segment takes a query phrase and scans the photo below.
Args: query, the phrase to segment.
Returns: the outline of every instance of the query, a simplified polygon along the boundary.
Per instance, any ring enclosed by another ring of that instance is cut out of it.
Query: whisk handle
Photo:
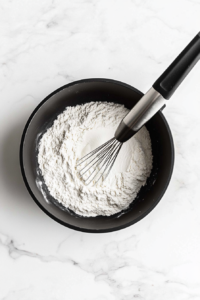
[[[166,106],[167,100],[165,99],[169,99],[177,88],[194,66],[200,58],[200,31],[195,37],[172,63],[166,70],[156,81],[153,86],[139,101],[125,117],[121,122],[118,127],[115,133],[115,138],[122,143],[128,140],[158,112],[161,109]]]
[[[125,117],[121,122],[118,127],[115,133],[115,138],[119,141],[123,143],[124,142],[131,138],[135,133],[139,131],[141,127],[145,125],[159,110],[165,107],[167,100],[166,100],[152,87],[136,104],[132,109]]]
[[[153,88],[161,94],[165,99],[169,99],[175,91],[180,84],[188,74],[200,58],[200,31],[193,39],[178,56],[164,72],[156,81],[153,85]]]

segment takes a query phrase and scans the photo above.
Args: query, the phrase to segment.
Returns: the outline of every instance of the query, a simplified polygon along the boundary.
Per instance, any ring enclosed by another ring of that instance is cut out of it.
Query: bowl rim
[[[142,215],[137,217],[134,221],[128,222],[122,225],[107,229],[91,229],[83,228],[75,226],[63,221],[56,217],[45,208],[38,200],[35,196],[30,187],[26,175],[23,160],[23,151],[26,134],[29,126],[34,116],[42,105],[52,97],[52,96],[65,89],[76,84],[82,83],[95,82],[106,82],[115,84],[123,86],[133,90],[142,96],[145,95],[141,91],[130,85],[120,81],[112,79],[100,78],[87,78],[68,83],[55,90],[47,96],[38,104],[29,117],[24,127],[22,134],[20,143],[19,156],[20,167],[23,180],[27,189],[29,193],[32,198],[42,211],[55,221],[68,228],[73,229],[77,231],[89,233],[105,233],[117,231],[123,229],[132,225],[136,223],[148,215],[155,207],[159,203],[163,196],[166,191],[172,176],[174,165],[174,155],[175,157],[174,144],[172,134],[168,123],[165,117],[161,111],[158,112],[164,123],[168,132],[170,142],[171,154],[171,162],[169,174],[167,178],[161,194],[149,209]]]

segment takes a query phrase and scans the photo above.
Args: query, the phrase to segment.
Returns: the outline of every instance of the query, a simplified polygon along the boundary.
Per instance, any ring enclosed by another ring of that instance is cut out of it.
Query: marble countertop
[[[33,300],[37,299],[104,300],[124,299],[167,300],[171,299],[200,300],[200,157],[199,153],[200,143],[200,64],[199,62],[174,95],[164,113],[172,130],[175,146],[175,165],[173,175],[168,189],[158,206],[145,218],[129,228],[116,232],[97,235],[77,232],[59,225],[40,210],[30,197],[24,185],[19,169],[19,147],[22,131],[26,121],[32,111],[44,97],[59,87],[74,80],[96,77],[111,78],[125,82],[145,92],[176,56],[200,30],[200,0],[170,0],[166,1],[150,0],[99,0],[53,0],[15,1],[11,0],[0,2],[0,102],[1,106],[0,113],[0,300]]]

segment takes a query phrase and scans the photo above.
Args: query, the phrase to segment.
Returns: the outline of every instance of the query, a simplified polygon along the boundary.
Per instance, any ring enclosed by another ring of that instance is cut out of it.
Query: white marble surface
[[[43,213],[30,198],[21,178],[18,159],[19,144],[23,127],[30,113],[43,98],[55,89],[69,82],[83,78],[100,77],[117,79],[132,85],[145,92],[175,57],[200,29],[200,0],[170,0],[166,1],[152,0],[97,0],[34,0],[0,1],[0,186],[0,300],[29,300],[42,299],[55,300],[59,299],[106,300],[120,299],[175,300],[200,300],[200,160],[198,151],[200,147],[200,62],[177,91],[164,112],[169,122],[174,138],[176,154],[175,168],[169,188],[159,205],[145,218],[133,226],[118,232],[97,235],[77,232],[59,225]]]

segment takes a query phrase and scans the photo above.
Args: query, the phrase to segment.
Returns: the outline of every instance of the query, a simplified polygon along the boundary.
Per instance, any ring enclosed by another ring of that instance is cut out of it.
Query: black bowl
[[[36,154],[36,146],[38,134],[45,131],[48,127],[52,125],[54,119],[68,106],[74,106],[92,101],[105,101],[123,104],[130,110],[143,95],[140,91],[128,85],[121,82],[108,79],[87,79],[70,83],[62,87],[55,91],[43,100],[35,109],[28,120],[23,132],[20,148],[20,162],[22,175],[26,186],[33,199],[43,211],[53,219],[61,224],[76,230],[95,233],[110,232],[124,228],[133,224],[145,217],[158,203],[162,197],[169,183],[172,173],[174,162],[174,145],[170,129],[166,120],[162,112],[158,112],[146,125],[151,137],[152,142],[153,160],[153,168],[150,177],[148,178],[146,186],[141,188],[136,199],[127,210],[120,214],[107,217],[103,216],[93,217],[81,217],[68,211],[64,211],[54,204],[46,201],[36,184],[36,179],[37,175],[36,170],[37,163]]]

